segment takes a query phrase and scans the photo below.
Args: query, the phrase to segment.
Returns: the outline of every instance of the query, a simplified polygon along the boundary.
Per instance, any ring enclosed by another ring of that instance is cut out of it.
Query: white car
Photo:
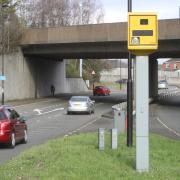
[[[94,111],[94,105],[95,101],[93,101],[87,96],[72,96],[70,100],[69,101],[67,110],[67,114],[71,114],[77,112],[75,113],[85,112],[89,114],[94,113],[95,109]]]
[[[166,80],[160,80],[158,83],[158,89],[168,89],[168,84]]]

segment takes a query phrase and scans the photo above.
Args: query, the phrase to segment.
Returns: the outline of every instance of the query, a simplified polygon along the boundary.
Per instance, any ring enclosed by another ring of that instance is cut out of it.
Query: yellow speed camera
[[[132,12],[128,13],[128,49],[132,54],[139,55],[146,55],[150,54],[156,50],[157,50],[158,46],[158,27],[157,14],[155,13],[147,13]]]

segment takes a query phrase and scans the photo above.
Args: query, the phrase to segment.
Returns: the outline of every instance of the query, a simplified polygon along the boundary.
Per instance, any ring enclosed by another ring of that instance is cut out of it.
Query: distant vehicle
[[[106,95],[110,95],[110,91],[111,93],[110,89],[105,86],[96,86],[93,91],[93,95],[96,96],[96,95],[101,96],[99,95],[105,96]]]
[[[4,144],[8,144],[10,148],[14,148],[17,142],[27,143],[27,138],[28,140],[27,133],[27,125],[25,121],[25,118],[20,116],[13,108],[9,106],[3,105],[4,106],[0,106],[0,143]]]
[[[166,80],[160,80],[158,83],[158,89],[168,89],[168,84]]]
[[[93,101],[87,96],[72,96],[70,100],[69,101],[67,110],[67,114],[71,114],[77,112],[75,113],[85,112],[89,114],[94,113],[95,109],[94,111],[94,105],[95,101]]]

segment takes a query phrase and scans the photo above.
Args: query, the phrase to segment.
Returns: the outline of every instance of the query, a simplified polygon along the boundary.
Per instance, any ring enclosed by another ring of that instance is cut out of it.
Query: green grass
[[[106,147],[104,151],[98,151],[98,137],[94,132],[93,134],[82,134],[69,137],[52,140],[45,144],[34,147],[8,162],[0,166],[0,179],[3,180],[72,180],[126,180],[146,180],[150,179],[155,180],[176,180],[180,179],[180,141],[176,141],[155,135],[150,135],[150,169],[149,173],[138,173],[135,169],[135,147],[131,148],[126,148],[126,137],[121,135],[119,138],[118,150],[111,150],[110,145],[110,136],[106,134]]]

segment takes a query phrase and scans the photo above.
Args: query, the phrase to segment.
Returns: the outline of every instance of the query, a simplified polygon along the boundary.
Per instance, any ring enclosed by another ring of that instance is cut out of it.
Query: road
[[[32,102],[28,104],[18,105],[14,108],[23,116],[27,117],[28,131],[28,139],[29,139],[27,144],[20,144],[15,147],[15,149],[9,149],[4,146],[1,147],[0,152],[0,163],[4,162],[10,159],[26,149],[28,149],[33,146],[46,142],[47,140],[55,138],[61,136],[69,135],[77,130],[81,130],[97,120],[101,118],[101,115],[107,112],[111,111],[111,108],[117,101],[120,102],[125,98],[124,95],[120,95],[119,93],[116,93],[111,96],[101,97],[94,97],[95,101],[95,113],[90,115],[86,114],[81,114],[67,115],[66,111],[67,107],[67,101],[71,95],[62,95],[56,98],[50,98],[40,101]]]
[[[101,115],[110,111],[112,106],[113,105],[123,101],[125,101],[126,96],[117,92],[112,94],[113,95],[104,97],[97,96],[95,97],[89,96],[96,101],[95,110],[95,114],[87,115],[88,114],[72,115],[66,115],[67,101],[71,95],[69,94],[65,95],[65,94],[59,96],[55,98],[50,98],[44,99],[37,101],[33,101],[27,104],[20,105],[16,105],[15,108],[24,116],[28,117],[27,125],[28,123],[28,136],[29,140],[27,144],[20,144],[15,147],[15,149],[9,149],[6,147],[2,146],[0,150],[0,164],[10,159],[19,154],[23,151],[35,145],[41,144],[47,141],[47,140],[72,134],[78,132],[97,131],[98,127],[113,128],[113,119],[101,118]],[[180,94],[176,93],[172,96],[168,96],[165,98],[158,99],[158,103],[150,105],[150,132],[154,132],[174,139],[180,140],[180,113],[178,103],[180,104]]]

